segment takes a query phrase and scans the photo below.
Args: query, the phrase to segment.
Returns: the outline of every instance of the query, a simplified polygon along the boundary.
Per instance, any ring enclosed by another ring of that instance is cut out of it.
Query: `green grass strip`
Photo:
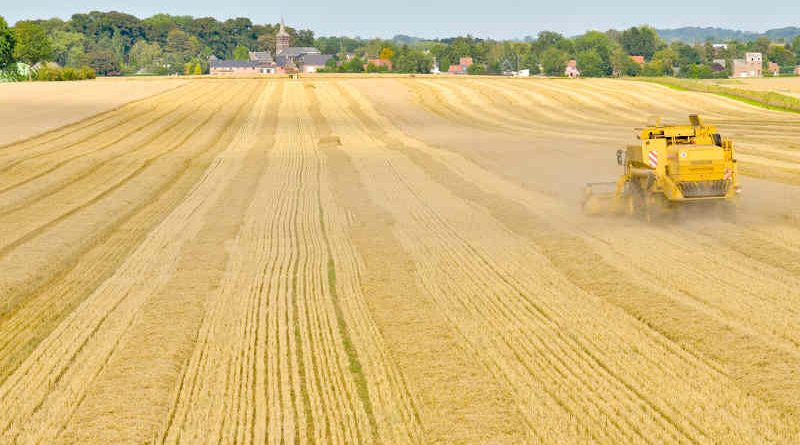
[[[636,78],[631,80],[643,81],[658,84],[679,91],[686,91],[699,92],[713,94],[724,97],[768,110],[795,113],[800,113],[800,99],[778,93],[771,91],[766,92],[724,87],[717,85],[701,83],[697,80],[669,78]]]

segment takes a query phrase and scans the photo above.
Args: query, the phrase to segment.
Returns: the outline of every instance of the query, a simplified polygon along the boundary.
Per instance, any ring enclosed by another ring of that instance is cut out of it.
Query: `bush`
[[[93,68],[86,66],[79,69],[68,67],[64,68],[43,66],[37,71],[35,76],[35,80],[40,81],[66,81],[89,80],[96,78],[96,74]]]
[[[22,72],[21,71],[17,63],[12,63],[7,66],[5,70],[0,70],[0,82],[15,82],[27,80],[27,75]]]
[[[58,68],[54,68],[43,66],[38,69],[36,73],[36,80],[41,81],[59,81],[64,80],[62,74],[62,69]]]
[[[96,73],[94,69],[88,66],[84,66],[80,69],[79,80],[91,80],[96,78]]]
[[[368,63],[366,67],[366,72],[369,73],[377,73],[388,72],[388,68],[385,66],[377,66],[371,63]]]
[[[62,79],[65,81],[70,81],[79,80],[79,72],[73,68],[69,67],[65,67],[62,71]]]

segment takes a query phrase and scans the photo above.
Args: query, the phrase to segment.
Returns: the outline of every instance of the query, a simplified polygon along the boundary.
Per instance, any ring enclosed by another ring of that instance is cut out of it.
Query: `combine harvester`
[[[660,124],[642,129],[640,135],[641,145],[632,145],[617,151],[617,163],[624,167],[624,174],[614,183],[587,183],[583,205],[586,214],[601,214],[610,211],[615,214],[625,213],[631,215],[638,214],[649,221],[658,214],[697,201],[710,201],[727,213],[735,211],[735,199],[740,191],[732,140],[720,136],[715,126],[703,125],[698,115],[689,115],[691,125],[679,126],[664,126]]]

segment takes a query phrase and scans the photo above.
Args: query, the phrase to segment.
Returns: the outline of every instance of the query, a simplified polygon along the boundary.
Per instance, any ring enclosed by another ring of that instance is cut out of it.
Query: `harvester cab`
[[[736,163],[732,141],[721,136],[714,125],[704,125],[698,115],[689,115],[690,125],[679,126],[658,124],[641,129],[637,138],[642,142],[637,145],[630,145],[616,152],[617,163],[623,168],[623,173],[615,183],[587,183],[583,205],[585,213],[641,213],[649,219],[654,212],[677,206],[690,201],[713,201],[731,203],[739,192]]]

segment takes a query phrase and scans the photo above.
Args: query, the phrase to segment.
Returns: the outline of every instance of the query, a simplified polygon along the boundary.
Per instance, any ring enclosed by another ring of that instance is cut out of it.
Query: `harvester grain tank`
[[[604,212],[610,208],[615,212],[640,213],[649,219],[656,211],[678,206],[684,203],[696,201],[715,201],[728,204],[733,202],[739,191],[733,141],[720,135],[714,125],[704,125],[698,115],[689,115],[690,125],[677,126],[656,124],[642,129],[638,136],[641,142],[617,151],[617,163],[625,169],[616,183],[593,183],[587,184],[583,209],[588,213]]]

